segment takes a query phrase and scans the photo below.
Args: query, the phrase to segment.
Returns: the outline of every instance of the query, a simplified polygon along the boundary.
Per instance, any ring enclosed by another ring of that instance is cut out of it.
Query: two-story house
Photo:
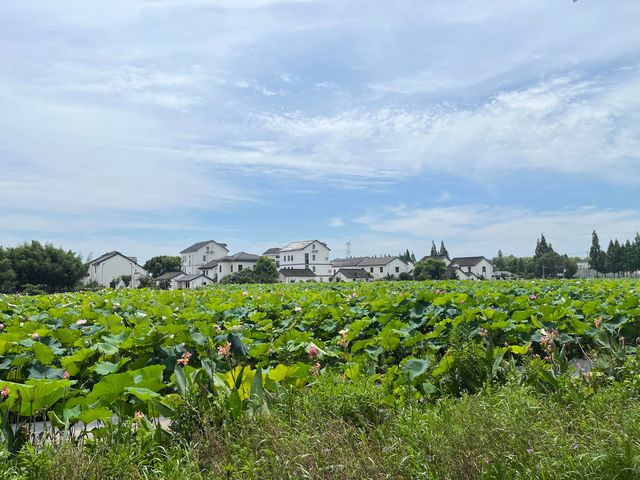
[[[454,257],[448,267],[458,268],[466,274],[472,274],[478,278],[485,279],[491,279],[493,275],[493,265],[483,256],[478,256],[474,257]]]
[[[270,258],[275,261],[277,269],[278,268],[280,267],[280,252],[281,248],[276,247],[266,250],[263,254],[263,256]]]
[[[307,240],[303,241],[293,242],[280,249],[279,255],[280,257],[280,270],[309,270],[315,274],[316,281],[324,282],[328,282],[333,273],[331,263],[329,260],[330,248],[323,242],[316,240]]]
[[[233,255],[228,255],[221,258],[215,259],[201,266],[200,269],[205,275],[220,282],[225,277],[231,274],[254,268],[259,257],[258,255],[251,254],[244,252],[240,252]]]
[[[123,276],[131,276],[131,285],[135,287],[139,281],[140,277],[148,276],[148,272],[141,266],[137,262],[137,258],[126,256],[117,251],[113,251],[104,254],[89,263],[88,272],[88,276],[84,278],[84,283],[95,282],[105,287],[109,287],[111,283]]]
[[[181,270],[186,274],[202,274],[200,267],[205,264],[213,260],[226,256],[229,252],[226,244],[217,242],[213,240],[209,240],[196,243],[181,251]]]

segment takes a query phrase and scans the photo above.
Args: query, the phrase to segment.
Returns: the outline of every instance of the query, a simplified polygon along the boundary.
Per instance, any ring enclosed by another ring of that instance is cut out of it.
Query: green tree
[[[442,278],[447,268],[445,262],[431,258],[427,258],[419,261],[415,264],[414,271],[414,280],[425,280],[429,279],[436,280]]]
[[[440,256],[444,256],[448,258],[448,252],[445,246],[443,241],[441,241],[440,249],[438,253]]]
[[[600,273],[605,273],[605,253],[601,249],[598,236],[595,229],[592,234],[592,244],[589,253],[589,259],[590,267]]]
[[[156,278],[165,273],[170,272],[176,272],[181,270],[181,260],[180,256],[171,256],[163,255],[161,256],[155,256],[146,261],[143,267],[152,277]]]
[[[438,255],[438,251],[434,241],[432,241],[432,243],[430,255],[431,256],[433,257]]]
[[[553,249],[551,244],[547,243],[544,234],[541,234],[541,238],[537,240],[534,257],[537,258],[550,253],[555,253]]]
[[[87,267],[76,253],[58,248],[50,244],[43,245],[39,242],[33,241],[13,248],[5,249],[5,255],[9,260],[16,277],[16,287],[19,292],[27,285],[41,285],[49,292],[56,292],[72,290],[87,273]]]
[[[17,283],[16,280],[16,274],[12,268],[11,261],[7,257],[4,249],[0,246],[0,293],[12,293],[15,291]]]
[[[253,270],[254,273],[259,284],[260,283],[276,283],[279,277],[279,273],[275,261],[268,257],[263,256],[259,257]]]

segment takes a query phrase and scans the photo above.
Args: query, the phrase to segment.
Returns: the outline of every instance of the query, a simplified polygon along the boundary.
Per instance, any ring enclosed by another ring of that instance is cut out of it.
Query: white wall
[[[316,274],[316,281],[327,282],[333,273],[333,269],[329,259],[329,255],[330,249],[319,242],[314,242],[303,249],[295,251],[290,251],[280,252],[280,268],[287,268],[301,269],[308,268]],[[308,254],[309,263],[305,263],[305,255]]]
[[[397,258],[396,258],[387,264],[382,266],[373,266],[359,267],[373,275],[375,280],[379,280],[384,279],[388,275],[392,276],[397,277],[404,272],[408,272],[410,269],[409,265]]]
[[[103,286],[110,287],[110,282],[124,275],[129,275],[133,278],[135,276],[148,276],[148,272],[131,260],[121,255],[115,255],[95,265],[89,265],[89,281],[94,281]]]
[[[224,257],[228,254],[228,250],[214,242],[209,242],[195,252],[190,252],[181,254],[181,270],[188,274],[194,274],[201,273],[200,266],[212,260]]]
[[[218,281],[220,281],[225,277],[231,274],[241,271],[249,269],[254,269],[256,262],[237,261],[239,262],[219,262],[216,273],[218,276]]]

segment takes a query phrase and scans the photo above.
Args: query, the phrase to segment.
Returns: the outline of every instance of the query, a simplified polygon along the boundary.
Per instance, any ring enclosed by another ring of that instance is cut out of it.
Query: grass
[[[292,394],[268,412],[219,427],[209,427],[195,433],[190,441],[158,441],[152,436],[142,440],[132,434],[129,426],[113,427],[109,435],[92,445],[61,444],[26,448],[0,473],[0,478],[75,479],[141,479],[181,477],[192,479],[461,479],[631,479],[640,477],[640,402],[632,390],[619,386],[607,386],[579,400],[567,400],[560,396],[543,394],[525,386],[510,384],[496,391],[391,409],[384,406],[382,394],[376,386],[365,380],[345,383],[337,377],[327,376],[301,394]]]

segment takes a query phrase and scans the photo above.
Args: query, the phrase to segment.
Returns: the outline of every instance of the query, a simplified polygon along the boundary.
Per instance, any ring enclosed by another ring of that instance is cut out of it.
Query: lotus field
[[[363,376],[371,378],[383,392],[385,404],[391,406],[407,401],[425,402],[443,396],[455,396],[499,384],[514,376],[544,391],[553,392],[562,374],[588,385],[620,379],[620,367],[635,351],[640,325],[640,283],[614,280],[589,282],[378,282],[366,284],[317,284],[250,286],[221,286],[193,291],[115,290],[42,296],[0,296],[0,414],[5,440],[3,449],[17,446],[15,425],[46,419],[54,429],[67,429],[74,425],[102,425],[118,418],[134,417],[150,427],[157,418],[176,419],[191,396],[204,392],[225,408],[230,418],[269,408],[270,402],[289,391],[302,389],[324,374],[338,375],[347,382]]]

